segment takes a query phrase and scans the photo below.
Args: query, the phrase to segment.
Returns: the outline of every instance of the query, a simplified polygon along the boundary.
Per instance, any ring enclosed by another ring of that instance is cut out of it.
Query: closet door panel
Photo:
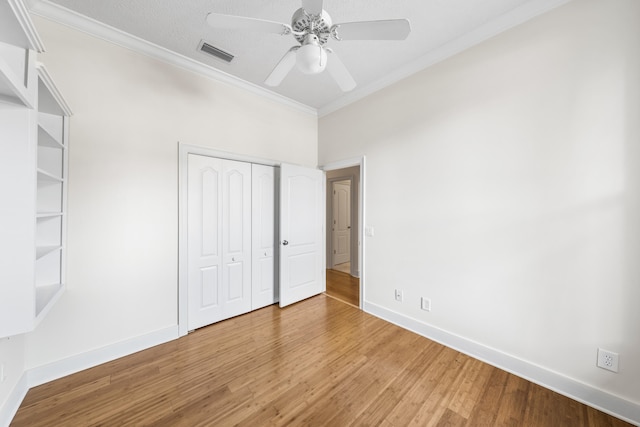
[[[222,209],[220,201],[222,190],[222,161],[219,159],[189,154],[188,161],[188,294],[189,307],[188,329],[192,330],[212,323],[221,319],[223,315],[221,300],[222,288],[222,260],[220,255],[222,250],[222,242],[220,230],[222,225]]]
[[[227,302],[232,303],[236,302],[240,302],[245,297],[244,286],[245,277],[244,272],[244,262],[239,262],[237,263],[232,263],[228,265],[228,279]]]
[[[251,311],[251,163],[223,160],[223,221],[222,228],[223,236],[224,268],[223,282],[225,283],[224,292],[224,310],[225,318]]]
[[[252,300],[252,310],[276,303],[278,299],[278,288],[275,284],[275,253],[276,205],[275,200],[276,172],[274,167],[253,164],[252,169]]]
[[[215,307],[219,305],[219,291],[218,270],[217,266],[203,268],[200,270],[201,274],[201,288],[202,300],[201,307]]]

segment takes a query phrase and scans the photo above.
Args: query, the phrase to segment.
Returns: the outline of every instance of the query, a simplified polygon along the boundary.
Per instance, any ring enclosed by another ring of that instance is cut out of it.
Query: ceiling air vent
[[[204,41],[201,41],[198,50],[205,53],[210,55],[218,59],[220,59],[226,62],[231,62],[234,57],[235,56],[218,48]]]

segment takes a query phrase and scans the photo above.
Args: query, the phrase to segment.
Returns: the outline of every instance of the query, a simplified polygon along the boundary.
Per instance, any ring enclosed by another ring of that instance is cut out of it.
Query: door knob
[[[232,257],[232,262],[235,262],[235,257]]]
[[[285,246],[289,244],[290,243],[286,240],[283,240],[282,244]]]

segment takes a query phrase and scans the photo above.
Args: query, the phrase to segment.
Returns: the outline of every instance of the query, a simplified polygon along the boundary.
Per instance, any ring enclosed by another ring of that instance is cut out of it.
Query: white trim
[[[269,166],[280,166],[282,162],[273,160],[234,153],[205,147],[192,145],[179,142],[179,149],[181,154],[196,154],[200,155],[244,162],[264,165]]]
[[[505,31],[521,24],[535,17],[567,3],[572,0],[532,0],[486,23],[472,31],[433,50],[417,59],[374,82],[346,94],[342,97],[319,108],[318,115],[322,117],[347,106],[397,82],[455,55]]]
[[[385,320],[482,361],[587,405],[636,425],[640,426],[640,405],[611,394],[575,380],[558,373],[486,346],[482,344],[429,325],[420,321],[365,300],[364,311]]]
[[[159,60],[245,90],[262,97],[294,109],[301,112],[317,116],[317,109],[313,108],[252,83],[246,81],[145,40],[53,3],[48,0],[31,1],[30,11],[34,14],[123,47]]]
[[[8,5],[12,10],[18,23],[23,31],[23,33],[25,40],[29,45],[29,47],[39,53],[46,51],[44,45],[35,28],[27,9],[22,0],[7,0]],[[26,45],[21,47],[27,47]]]
[[[241,88],[299,111],[321,117],[327,115],[448,58],[453,56],[492,37],[542,14],[567,3],[572,0],[532,0],[508,12],[464,35],[432,51],[378,80],[344,95],[338,99],[317,109],[281,95],[255,84],[251,83],[172,51],[117,29],[46,0],[32,1],[30,3],[30,11],[35,14],[129,49],[234,86]]]
[[[17,412],[29,389],[28,382],[27,373],[23,372],[18,382],[9,394],[7,399],[4,404],[0,408],[0,426],[9,426],[14,417]]]
[[[178,338],[178,326],[172,326],[137,337],[118,342],[101,348],[89,351],[25,371],[5,402],[0,408],[0,426],[8,426],[17,412],[29,389],[43,384],[129,355],[173,340]]]
[[[62,115],[69,117],[73,115],[72,111],[65,99],[58,89],[50,75],[46,67],[42,63],[38,62],[36,65],[36,69],[38,73],[40,79],[62,111]]]
[[[76,373],[83,370],[97,366],[134,353],[143,350],[171,341],[178,338],[178,331],[177,326],[172,326],[137,337],[118,342],[104,347],[89,351],[38,367],[32,368],[27,371],[28,386],[33,387]]]
[[[365,287],[365,242],[364,238],[365,217],[365,156],[364,156],[328,163],[320,168],[325,171],[341,169],[357,166],[360,166],[360,171],[358,197],[358,213],[359,217],[358,232],[358,241],[360,242],[358,258],[359,258],[358,274],[360,281],[360,295],[359,306],[362,310],[364,306],[366,288]]]

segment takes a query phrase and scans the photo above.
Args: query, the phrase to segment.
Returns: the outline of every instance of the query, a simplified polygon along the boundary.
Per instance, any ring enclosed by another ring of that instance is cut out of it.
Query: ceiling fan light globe
[[[326,68],[327,60],[327,55],[325,51],[321,46],[313,44],[308,44],[300,47],[296,54],[296,63],[299,70],[306,74],[317,74],[322,72]]]

